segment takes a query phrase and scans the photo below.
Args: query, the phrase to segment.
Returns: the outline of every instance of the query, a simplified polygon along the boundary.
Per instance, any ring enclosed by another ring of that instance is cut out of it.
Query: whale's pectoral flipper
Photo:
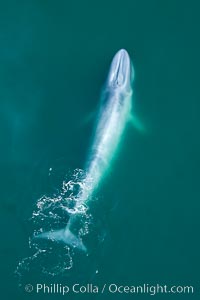
[[[130,114],[129,119],[129,121],[133,127],[141,133],[146,133],[146,129],[144,124],[143,124],[139,118],[133,114]]]
[[[96,113],[97,112],[93,111],[88,114],[87,115],[83,120],[82,124],[83,122],[83,125],[86,125],[90,123],[95,120],[96,114]]]
[[[46,239],[54,240],[55,241],[59,241],[85,252],[87,251],[87,250],[80,237],[72,233],[68,227],[67,228],[61,229],[58,230],[45,232],[35,236],[35,238]]]

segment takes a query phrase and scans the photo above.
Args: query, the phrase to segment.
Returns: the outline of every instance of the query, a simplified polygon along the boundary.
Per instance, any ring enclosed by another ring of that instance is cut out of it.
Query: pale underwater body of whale
[[[132,107],[132,83],[134,76],[134,71],[128,54],[126,50],[122,49],[117,52],[112,61],[105,87],[103,91],[99,112],[97,119],[96,127],[94,133],[94,137],[85,167],[86,172],[86,176],[82,183],[82,189],[76,202],[76,206],[77,208],[86,203],[90,198],[108,169],[112,159],[116,151],[125,128],[126,124],[130,119]],[[72,214],[66,227],[62,229],[58,230],[40,233],[36,238],[46,238],[63,242],[67,244],[80,249],[86,252],[86,248],[83,243],[82,240],[73,233],[73,224],[77,214]]]

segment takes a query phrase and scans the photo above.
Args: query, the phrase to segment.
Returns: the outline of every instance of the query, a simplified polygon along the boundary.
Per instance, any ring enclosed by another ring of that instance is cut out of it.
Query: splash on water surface
[[[31,251],[31,255],[20,261],[17,267],[16,274],[22,278],[25,274],[34,269],[44,274],[53,276],[60,275],[70,270],[73,266],[76,249],[72,248],[65,244],[52,239],[40,239],[34,238],[39,234],[48,231],[52,231],[66,227],[71,216],[75,214],[78,216],[78,221],[77,234],[81,239],[89,234],[90,230],[90,226],[92,223],[92,216],[85,201],[80,201],[82,194],[89,194],[92,186],[92,180],[86,179],[86,173],[80,169],[76,169],[73,173],[67,176],[71,180],[64,180],[59,191],[52,196],[47,196],[45,195],[38,199],[36,203],[29,221],[30,221],[32,231],[29,240],[29,250]]]

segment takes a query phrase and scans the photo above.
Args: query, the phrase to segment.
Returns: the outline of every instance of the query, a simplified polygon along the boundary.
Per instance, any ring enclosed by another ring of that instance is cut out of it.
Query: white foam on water
[[[25,258],[20,261],[15,272],[19,277],[23,277],[28,272],[37,268],[37,271],[47,275],[55,276],[68,272],[73,266],[73,258],[75,249],[71,248],[67,245],[54,240],[42,240],[33,238],[41,233],[62,228],[66,226],[71,216],[75,214],[79,216],[79,226],[77,234],[80,238],[89,234],[90,230],[90,225],[92,222],[92,217],[88,210],[87,204],[82,199],[84,193],[84,198],[91,190],[92,180],[86,179],[86,173],[81,169],[75,169],[71,176],[70,180],[64,180],[62,183],[61,188],[56,195],[50,196],[45,195],[38,199],[34,208],[32,215],[29,220],[33,228],[32,236],[29,239],[29,248],[32,253],[30,256]]]

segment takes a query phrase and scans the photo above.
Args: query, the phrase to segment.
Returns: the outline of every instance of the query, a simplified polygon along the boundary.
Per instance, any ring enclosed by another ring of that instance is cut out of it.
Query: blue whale
[[[120,49],[115,55],[112,61],[105,86],[102,94],[99,112],[97,116],[96,126],[94,132],[94,136],[85,166],[86,174],[81,186],[81,191],[77,199],[74,212],[70,217],[68,224],[65,228],[58,230],[54,230],[47,232],[43,232],[36,236],[38,238],[47,238],[53,240],[60,241],[79,249],[85,251],[87,250],[80,237],[73,233],[73,224],[78,214],[79,208],[87,203],[103,178],[106,174],[113,158],[116,153],[119,144],[127,122],[130,118],[132,107],[132,82],[134,78],[134,70],[129,56],[126,50]]]

